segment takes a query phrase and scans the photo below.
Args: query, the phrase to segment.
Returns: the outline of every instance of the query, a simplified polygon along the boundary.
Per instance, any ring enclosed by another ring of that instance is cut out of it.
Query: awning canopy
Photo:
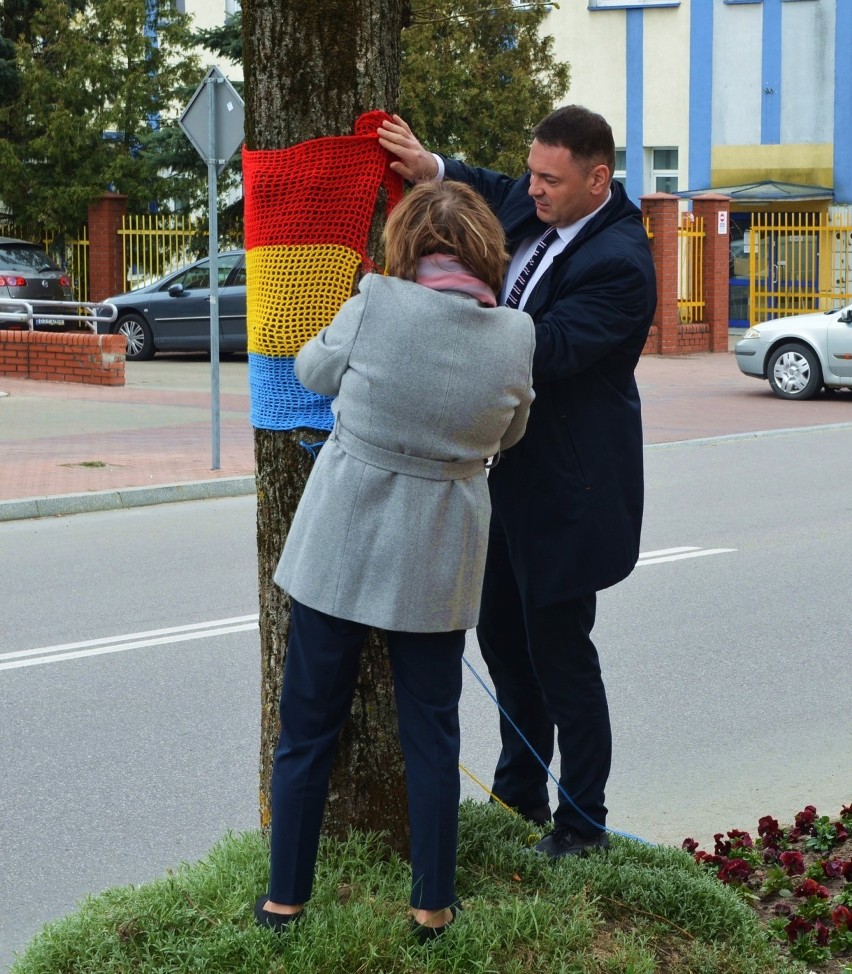
[[[721,194],[731,197],[733,201],[740,203],[758,203],[834,200],[833,188],[794,183],[767,180],[763,181],[727,186],[723,186],[679,192],[675,194],[680,197],[690,199],[709,193]]]

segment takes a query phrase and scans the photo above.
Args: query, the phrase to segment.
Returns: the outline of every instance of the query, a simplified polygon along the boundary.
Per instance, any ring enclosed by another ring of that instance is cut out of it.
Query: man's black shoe
[[[592,837],[581,837],[568,828],[557,827],[533,847],[535,851],[546,855],[553,859],[558,859],[569,856],[577,856],[584,857],[591,851],[599,849],[606,850],[609,846],[607,835],[603,831]]]
[[[547,825],[552,819],[551,811],[549,806],[545,804],[532,809],[518,808],[518,812],[521,817],[532,824],[539,825]]]

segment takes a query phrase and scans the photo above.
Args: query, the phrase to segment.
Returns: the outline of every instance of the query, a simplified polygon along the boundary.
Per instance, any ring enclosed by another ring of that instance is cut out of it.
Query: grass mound
[[[466,801],[461,807],[458,888],[465,910],[444,937],[424,947],[409,934],[407,904],[410,877],[407,865],[388,852],[379,835],[353,835],[345,842],[325,841],[321,848],[314,893],[302,923],[280,935],[253,925],[253,901],[267,888],[269,847],[259,831],[224,837],[204,859],[142,886],[116,888],[82,902],[76,913],[46,926],[12,967],[12,974],[174,974],[221,972],[237,974],[413,974],[654,974],[791,974],[802,969],[787,962],[769,942],[753,911],[683,851],[613,838],[609,853],[555,863],[530,851],[530,826],[496,806]]]

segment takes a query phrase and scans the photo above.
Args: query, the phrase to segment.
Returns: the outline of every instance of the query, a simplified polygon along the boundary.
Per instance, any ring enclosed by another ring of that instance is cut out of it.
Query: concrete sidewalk
[[[248,365],[244,356],[220,364],[220,469],[212,470],[211,364],[202,355],[161,355],[150,362],[127,363],[125,387],[101,387],[0,377],[0,521],[110,509],[170,501],[253,493],[254,489],[254,443],[249,418]],[[636,371],[642,397],[646,444],[852,423],[852,394],[823,394],[809,402],[786,402],[773,397],[767,384],[741,375],[730,352],[680,357],[643,356]]]

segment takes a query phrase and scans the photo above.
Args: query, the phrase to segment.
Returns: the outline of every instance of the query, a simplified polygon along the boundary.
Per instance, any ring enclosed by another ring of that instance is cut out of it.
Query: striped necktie
[[[531,256],[520,272],[505,301],[505,306],[511,308],[517,308],[522,294],[535,270],[538,266],[548,247],[558,233],[556,227],[550,227],[541,238]]]

